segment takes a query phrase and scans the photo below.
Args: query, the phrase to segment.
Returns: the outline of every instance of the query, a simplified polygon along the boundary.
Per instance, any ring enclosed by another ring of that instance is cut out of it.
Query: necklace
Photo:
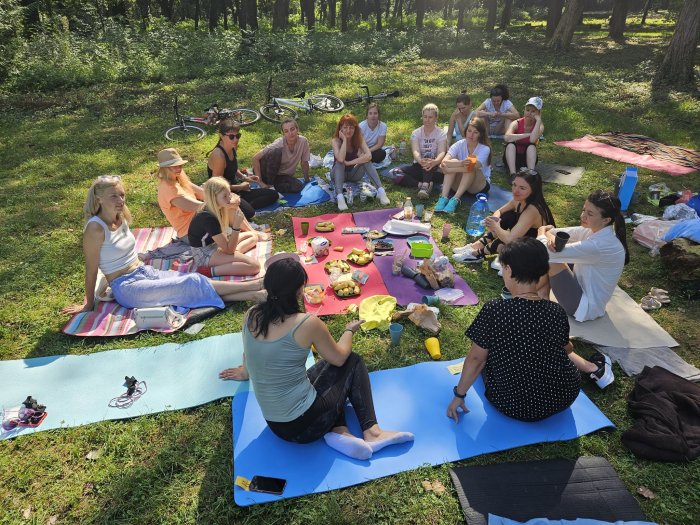
[[[539,300],[542,298],[535,292],[525,292],[523,293],[518,294],[514,297],[520,297],[525,298],[525,296],[529,296],[530,299]]]

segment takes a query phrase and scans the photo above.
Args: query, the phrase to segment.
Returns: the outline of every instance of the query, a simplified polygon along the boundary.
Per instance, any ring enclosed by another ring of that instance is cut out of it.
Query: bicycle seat
[[[296,98],[302,98],[302,100],[305,96],[305,91],[303,91],[293,97]]]

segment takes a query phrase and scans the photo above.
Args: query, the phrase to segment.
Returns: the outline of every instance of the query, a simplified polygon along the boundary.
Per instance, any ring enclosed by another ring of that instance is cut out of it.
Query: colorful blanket
[[[596,136],[592,135],[585,136],[590,140],[603,143],[642,155],[650,155],[657,160],[664,161],[691,168],[695,170],[700,170],[700,152],[687,148],[665,144],[646,136],[636,134],[620,132],[606,132]]]

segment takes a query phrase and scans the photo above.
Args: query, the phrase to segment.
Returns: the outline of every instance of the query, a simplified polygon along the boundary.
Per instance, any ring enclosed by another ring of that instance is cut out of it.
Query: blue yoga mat
[[[532,423],[519,422],[500,413],[483,397],[484,387],[480,377],[465,399],[470,412],[461,415],[459,425],[446,416],[446,408],[453,398],[452,387],[459,381],[445,366],[463,361],[459,359],[449,362],[427,362],[408,367],[369,373],[378,422],[383,429],[409,431],[415,435],[415,442],[384,448],[367,461],[355,460],[334,451],[322,440],[306,445],[293,444],[276,437],[267,426],[253,392],[240,393],[233,399],[234,477],[241,476],[249,480],[256,475],[287,479],[287,485],[282,497],[289,498],[347,487],[429,464],[434,465],[536,443],[572,439],[605,427],[615,426],[582,392],[570,408],[543,421]],[[280,496],[246,491],[238,486],[234,486],[235,503],[244,506],[278,500]],[[357,436],[362,436],[353,409],[348,406],[346,412],[349,429]]]
[[[153,347],[114,350],[79,356],[67,355],[0,362],[0,407],[17,407],[30,395],[46,406],[47,416],[39,427],[18,427],[8,433],[0,428],[0,440],[49,429],[79,426],[105,420],[116,420],[165,411],[189,408],[248,391],[250,382],[222,381],[217,375],[223,369],[239,366],[242,362],[243,345],[241,332],[196,340],[182,345],[171,343]],[[146,382],[147,392],[128,409],[108,408],[109,400],[126,392],[124,376],[134,376],[137,380]],[[306,367],[315,363],[310,352]]]
[[[272,211],[282,206],[295,207],[302,207],[310,205],[320,204],[331,199],[329,196],[314,180],[305,184],[301,192],[299,193],[282,193],[287,203],[283,203],[277,202],[265,208],[255,211]]]

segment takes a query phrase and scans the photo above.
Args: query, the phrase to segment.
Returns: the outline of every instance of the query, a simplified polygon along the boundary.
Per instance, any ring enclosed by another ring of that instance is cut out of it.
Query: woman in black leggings
[[[251,183],[259,183],[258,176],[246,176],[239,170],[236,153],[241,136],[239,124],[227,118],[219,126],[219,132],[220,138],[218,144],[210,153],[207,170],[209,177],[216,176],[222,176],[229,182],[231,191],[239,195],[241,199],[240,208],[249,221],[255,214],[255,210],[264,208],[276,202],[279,198],[279,194],[275,190],[263,188],[251,188]]]
[[[368,372],[362,358],[352,351],[352,340],[363,321],[350,322],[336,344],[323,321],[313,315],[301,313],[300,300],[307,277],[302,265],[293,259],[283,259],[272,264],[265,275],[264,286],[267,293],[267,300],[251,308],[243,324],[244,357],[242,366],[226,369],[219,374],[219,378],[243,381],[250,379],[261,411],[273,433],[284,440],[301,444],[311,443],[323,437],[329,446],[346,455],[358,459],[368,459],[376,452],[387,446],[413,440],[413,434],[406,432],[393,432],[380,429],[375,414]],[[352,435],[348,429],[345,418],[345,406],[348,398],[353,406],[363,433],[362,439]],[[306,371],[305,363],[312,344],[322,359]]]

